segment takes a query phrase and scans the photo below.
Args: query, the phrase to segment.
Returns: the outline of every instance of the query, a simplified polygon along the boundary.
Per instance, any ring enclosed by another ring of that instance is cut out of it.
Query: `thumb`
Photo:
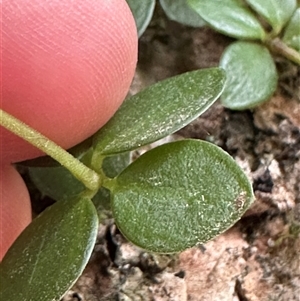
[[[68,148],[84,140],[100,128],[115,112],[127,94],[135,69],[137,57],[137,31],[133,17],[125,0],[112,0],[108,1],[90,0],[8,0],[1,10],[2,24],[2,52],[1,57],[2,65],[1,108],[28,124],[64,148]],[[2,128],[1,137],[2,146],[1,153],[3,162],[17,162],[38,156],[42,153],[21,139]]]

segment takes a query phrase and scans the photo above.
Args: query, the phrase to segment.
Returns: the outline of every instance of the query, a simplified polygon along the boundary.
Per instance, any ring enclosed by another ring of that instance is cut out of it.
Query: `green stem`
[[[89,168],[65,150],[49,139],[40,133],[6,112],[0,109],[0,125],[22,138],[42,151],[57,161],[66,168],[80,181],[89,189],[93,191],[97,190],[101,187],[102,181],[99,175],[93,170]]]
[[[278,38],[275,38],[267,43],[271,50],[283,56],[293,62],[299,65],[300,65],[300,53],[295,50],[296,49],[291,48],[284,43],[283,41]]]

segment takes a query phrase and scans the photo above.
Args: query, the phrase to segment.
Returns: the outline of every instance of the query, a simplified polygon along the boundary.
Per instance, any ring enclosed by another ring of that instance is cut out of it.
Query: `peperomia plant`
[[[226,47],[219,65],[226,71],[227,81],[221,100],[224,106],[236,110],[241,110],[254,107],[268,100],[273,94],[277,88],[278,76],[273,54],[279,54],[294,63],[300,65],[300,10],[296,0],[279,1],[275,0],[218,0],[214,1],[206,0],[160,0],[159,3],[169,18],[186,25],[200,27],[206,24],[222,34],[239,40]],[[127,0],[135,16],[140,36],[149,23],[153,13],[154,1],[133,1]]]
[[[208,142],[190,139],[177,141],[159,146],[145,153],[128,166],[128,152],[141,146],[155,141],[180,129],[204,112],[220,95],[224,87],[225,75],[223,69],[213,68],[187,73],[162,81],[127,99],[111,120],[93,136],[92,142],[80,152],[79,160],[36,131],[5,112],[1,111],[0,124],[44,151],[59,162],[62,166],[38,167],[30,167],[30,175],[42,192],[53,197],[57,202],[48,208],[30,224],[16,241],[5,256],[0,266],[1,300],[59,300],[81,274],[92,252],[97,237],[98,218],[103,216],[103,203],[109,202],[115,222],[125,237],[140,247],[154,252],[171,253],[206,242],[227,229],[238,220],[253,201],[252,187],[244,173],[230,156],[218,147]]]
[[[232,109],[240,110],[256,106],[269,99],[275,91],[277,86],[278,76],[273,58],[271,53],[276,53],[281,55],[300,66],[300,7],[297,8],[297,0],[291,0],[282,1],[274,0],[219,0],[215,1],[205,0],[188,0],[188,2],[195,11],[206,21],[209,26],[222,33],[231,37],[241,40],[233,43],[226,48],[220,62],[220,66],[226,70],[227,78],[226,86],[221,98],[223,105]]]
[[[200,27],[205,24],[204,20],[188,5],[187,0],[159,0],[160,5],[168,17],[170,19],[189,26],[196,27]],[[150,22],[153,16],[156,0],[148,0],[140,1],[130,0],[126,0],[134,16],[138,32],[139,37],[143,34]]]

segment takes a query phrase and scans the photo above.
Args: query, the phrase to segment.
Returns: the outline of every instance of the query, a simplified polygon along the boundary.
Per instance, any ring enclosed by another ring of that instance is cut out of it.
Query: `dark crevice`
[[[272,192],[272,189],[274,185],[271,175],[268,169],[266,169],[264,173],[261,176],[254,180],[253,185],[253,190],[256,191],[258,190],[263,192],[270,193]]]
[[[240,301],[249,301],[249,300],[245,295],[244,289],[242,287],[240,280],[237,279],[235,285],[235,292],[239,300]]]
[[[181,270],[173,275],[175,275],[175,276],[179,278],[184,279],[185,275],[185,271]]]
[[[75,301],[82,301],[83,300],[79,294],[77,293],[73,293],[72,297],[74,300]]]
[[[116,243],[115,238],[114,240],[112,232],[110,228],[108,228],[106,232],[105,238],[106,240],[108,253],[110,258],[112,263],[113,261],[113,264],[116,258],[116,254],[118,246]]]

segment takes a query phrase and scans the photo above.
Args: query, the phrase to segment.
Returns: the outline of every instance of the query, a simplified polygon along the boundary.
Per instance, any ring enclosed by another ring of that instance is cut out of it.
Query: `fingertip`
[[[114,0],[106,1],[86,0],[83,5],[82,0],[47,0],[43,1],[37,0],[11,0],[3,9],[3,25],[2,82],[2,99],[0,107],[37,130],[64,148],[69,148],[89,137],[108,121],[118,108],[124,99],[129,89],[134,73],[137,60],[137,31],[133,17],[125,0]],[[5,162],[16,162],[39,156],[42,152],[5,130],[1,130],[0,137],[3,142],[2,157]]]
[[[0,262],[7,251],[19,235],[31,221],[31,209],[29,193],[25,184],[19,173],[15,169],[12,165],[1,166],[0,173],[0,189],[1,193],[0,198]]]

